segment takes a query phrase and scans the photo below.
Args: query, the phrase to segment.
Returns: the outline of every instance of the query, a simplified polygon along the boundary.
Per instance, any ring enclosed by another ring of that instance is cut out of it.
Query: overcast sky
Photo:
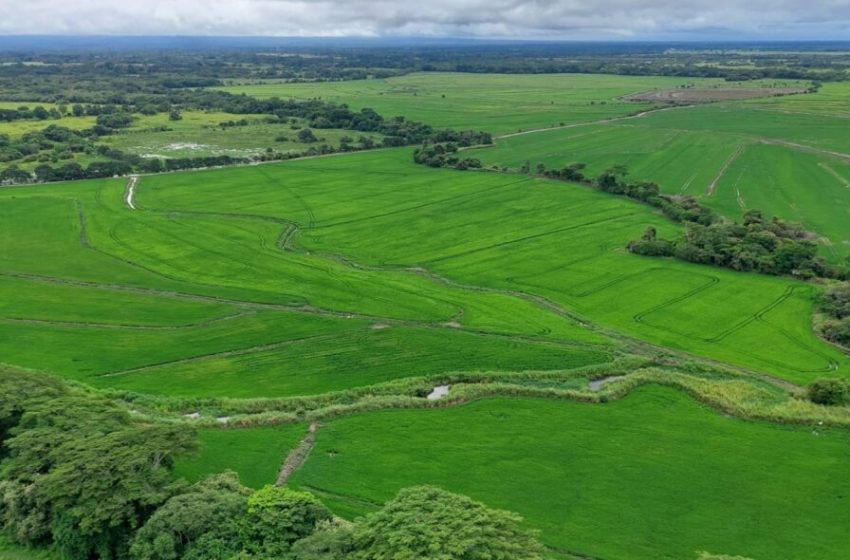
[[[850,39],[850,0],[411,0],[0,0],[0,34],[244,35],[263,36],[427,36],[576,39],[746,39]]]

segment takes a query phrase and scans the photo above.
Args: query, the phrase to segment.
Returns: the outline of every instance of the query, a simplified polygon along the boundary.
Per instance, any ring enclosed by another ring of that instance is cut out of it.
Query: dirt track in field
[[[125,195],[124,199],[126,204],[128,208],[135,210],[134,198],[136,189],[139,182],[139,176],[135,175],[130,176],[125,189]]]
[[[632,101],[652,102],[681,103],[690,104],[742,100],[766,97],[771,97],[806,93],[807,88],[798,87],[794,88],[683,88],[640,92],[625,96],[621,99]]]

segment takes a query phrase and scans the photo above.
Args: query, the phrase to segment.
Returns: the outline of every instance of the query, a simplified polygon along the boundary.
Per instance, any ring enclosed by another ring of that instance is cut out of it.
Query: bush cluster
[[[819,303],[819,309],[827,318],[821,326],[821,332],[825,338],[833,342],[850,347],[850,285],[843,283],[827,289],[821,297]]]
[[[460,148],[484,145],[489,145],[493,143],[492,135],[488,132],[443,130],[434,133],[418,148],[414,152],[413,158],[415,163],[437,168],[437,167],[452,168],[461,170],[482,168],[482,163],[476,158],[462,158],[459,154]]]
[[[830,378],[816,380],[809,385],[807,389],[807,396],[813,403],[831,406],[850,405],[850,382],[844,379]]]

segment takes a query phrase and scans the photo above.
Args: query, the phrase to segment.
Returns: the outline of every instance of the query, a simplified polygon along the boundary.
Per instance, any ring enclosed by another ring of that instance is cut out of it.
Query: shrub
[[[248,498],[247,511],[243,521],[242,536],[246,551],[261,556],[277,557],[286,555],[293,543],[313,533],[319,522],[330,520],[332,516],[329,510],[312,494],[273,486],[266,486],[253,494]]]
[[[850,404],[850,382],[843,379],[818,379],[810,384],[807,390],[807,397],[814,403],[831,406],[839,405]]]
[[[514,513],[492,509],[467,497],[454,494],[435,487],[421,486],[403,490],[380,510],[357,522],[354,534],[354,553],[348,556],[352,560],[369,560],[379,558],[411,559],[420,558],[461,558],[468,560],[540,560],[542,549],[535,534],[521,527],[521,518]]]

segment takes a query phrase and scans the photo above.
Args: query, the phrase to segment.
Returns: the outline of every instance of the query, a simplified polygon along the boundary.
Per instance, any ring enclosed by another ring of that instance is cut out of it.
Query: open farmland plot
[[[2,260],[4,293],[18,296],[2,306],[3,362],[57,372],[99,386],[168,394],[242,397],[305,394],[356,387],[400,377],[463,370],[558,369],[609,360],[610,342],[566,317],[542,312],[538,304],[521,298],[446,285],[414,272],[362,269],[333,258],[281,248],[281,238],[297,221],[307,227],[316,214],[303,200],[316,175],[281,174],[272,166],[220,171],[218,186],[208,189],[210,175],[184,174],[144,179],[149,197],[138,196],[138,212],[123,205],[123,181],[104,181],[34,188],[3,189],[0,195],[6,214]],[[234,177],[248,190],[255,179],[267,187],[255,198],[243,190],[245,205],[265,205],[267,216],[239,210],[239,200],[230,201],[231,213],[220,213],[214,200],[234,187]],[[471,176],[457,188],[493,188],[489,177]],[[176,202],[158,207],[158,194],[180,196],[192,191],[185,208]],[[23,219],[29,211],[43,215],[49,228]],[[67,302],[91,302],[83,309]],[[340,186],[330,179],[326,188],[334,190]]]
[[[733,419],[702,407],[680,392],[648,386],[616,402],[600,405],[529,399],[490,399],[451,409],[424,411],[395,411],[368,413],[332,421],[319,431],[316,446],[304,467],[293,478],[296,485],[316,492],[339,511],[351,517],[370,511],[407,485],[429,483],[471,496],[492,506],[519,511],[530,525],[542,530],[542,540],[557,551],[568,551],[584,557],[620,560],[692,559],[701,550],[765,559],[810,560],[844,557],[850,553],[844,534],[850,515],[845,505],[850,486],[845,475],[849,467],[847,432],[782,427]]]
[[[746,107],[771,109],[781,112],[826,115],[839,118],[850,118],[850,84],[843,82],[824,83],[816,95],[764,98],[751,100],[746,103]]]
[[[400,115],[438,127],[482,129],[495,133],[505,133],[626,115],[648,108],[652,104],[624,101],[620,97],[642,91],[676,88],[692,84],[709,85],[722,84],[722,80],[660,77],[633,77],[578,74],[518,75],[433,73],[420,73],[386,79],[314,84],[261,84],[231,86],[225,90],[261,98],[310,98],[317,97],[346,103],[356,109],[369,107],[387,116]]]
[[[810,306],[815,288],[783,279],[736,273],[625,254],[622,247],[651,223],[663,234],[674,227],[643,206],[574,185],[516,177],[515,184],[480,192],[473,197],[447,197],[445,182],[435,184],[426,191],[412,192],[392,206],[369,204],[368,198],[345,202],[352,217],[318,224],[298,238],[308,249],[340,250],[355,260],[376,265],[419,266],[465,284],[482,286],[510,293],[516,291],[541,296],[592,321],[667,346],[785,375],[799,382],[846,365],[846,357],[811,335],[809,312],[792,317],[783,313],[784,306]],[[303,161],[301,166],[329,176],[336,168],[344,172],[353,159]],[[682,313],[693,319],[670,329],[661,318],[666,313]],[[761,332],[767,337],[755,348],[750,333]],[[746,341],[731,334],[739,330],[747,333]],[[700,316],[698,309],[713,306],[712,312]],[[432,176],[445,176],[443,171],[424,170]],[[374,155],[361,158],[383,159],[390,156]],[[790,331],[809,335],[787,337]]]

